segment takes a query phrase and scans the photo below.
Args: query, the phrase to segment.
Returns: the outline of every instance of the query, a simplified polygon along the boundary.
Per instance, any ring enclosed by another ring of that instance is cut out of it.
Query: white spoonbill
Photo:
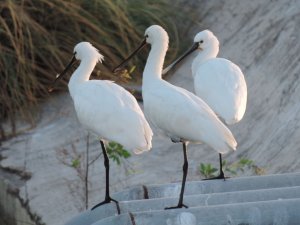
[[[142,92],[144,104],[144,111],[147,119],[164,132],[174,142],[182,142],[184,159],[183,170],[183,176],[181,190],[178,205],[173,207],[166,208],[166,209],[187,207],[183,202],[183,198],[187,173],[188,171],[187,146],[188,142],[205,143],[214,149],[219,152],[225,153],[231,150],[235,150],[237,144],[231,132],[218,118],[208,105],[201,99],[195,95],[184,89],[171,84],[161,78],[163,65],[166,52],[168,48],[168,35],[164,29],[157,25],[151,25],[145,32],[145,37],[139,48],[135,51],[122,63],[114,69],[114,72],[118,71],[131,57],[147,44],[151,44],[151,50],[149,54],[143,74]]]
[[[192,62],[192,74],[194,78],[194,88],[196,95],[203,99],[213,110],[221,118],[229,125],[239,122],[243,117],[245,113],[247,100],[247,85],[243,74],[241,70],[237,65],[226,59],[222,58],[216,58],[219,51],[219,42],[216,36],[210,30],[205,30],[198,33],[194,38],[194,44],[185,54],[177,59],[177,60],[164,70],[164,74],[191,53],[198,49],[199,53]],[[211,179],[225,179],[224,173],[222,169],[222,155],[219,153],[220,163],[220,175]]]
[[[106,171],[106,189],[105,200],[92,208],[93,209],[101,205],[108,203],[112,201],[116,203],[119,211],[118,202],[110,197],[109,188],[109,161],[103,140],[114,141],[123,145],[125,149],[132,150],[137,154],[145,151],[150,150],[153,133],[142,111],[133,95],[120,86],[108,80],[89,80],[90,75],[97,63],[103,61],[103,56],[99,53],[97,49],[88,42],[81,42],[74,47],[74,54],[70,62],[61,74],[55,79],[54,84],[63,77],[76,60],[82,61],[71,77],[68,86],[70,94],[73,100],[79,122],[87,129],[91,131],[99,137],[104,159],[104,164]]]

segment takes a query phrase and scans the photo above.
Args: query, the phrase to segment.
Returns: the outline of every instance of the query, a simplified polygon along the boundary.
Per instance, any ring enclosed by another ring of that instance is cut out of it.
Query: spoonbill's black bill
[[[213,111],[202,99],[182,88],[173,85],[162,79],[162,71],[164,60],[168,46],[169,41],[167,32],[161,27],[157,25],[152,25],[145,32],[145,36],[144,41],[152,46],[144,69],[143,76],[142,92],[144,105],[144,109],[146,117],[167,136],[173,141],[182,143],[184,160],[183,167],[183,174],[181,190],[177,206],[165,208],[169,209],[187,207],[183,202],[184,191],[186,179],[188,172],[188,165],[187,148],[188,142],[205,143],[220,153],[225,153],[231,150],[235,150],[237,144],[231,132],[219,119]],[[123,61],[127,62],[128,58]],[[125,64],[121,63],[122,67]],[[114,69],[117,70],[119,66]]]
[[[193,52],[198,51],[197,55],[193,61],[192,66],[192,75],[194,79],[194,88],[196,95],[203,99],[213,110],[221,118],[229,125],[239,122],[243,117],[245,113],[247,101],[247,85],[243,74],[241,70],[237,65],[226,59],[217,57],[219,50],[219,42],[216,36],[210,30],[205,30],[198,33],[194,38],[194,42],[191,48],[164,70],[166,73]],[[211,179],[225,179],[224,173],[222,170],[222,156],[220,153],[220,175]]]
[[[71,77],[68,85],[70,94],[73,100],[77,116],[79,121],[87,130],[91,131],[99,138],[104,158],[104,164],[106,171],[106,176],[105,185],[106,189],[104,201],[96,205],[92,209],[104,204],[112,202],[119,203],[111,197],[109,189],[109,159],[106,152],[104,141],[113,141],[123,145],[125,149],[134,151],[137,154],[150,150],[153,132],[145,118],[143,113],[136,100],[131,94],[122,87],[108,80],[88,80],[97,63],[102,61],[103,57],[96,48],[87,42],[81,42],[74,47],[74,54],[69,64],[59,76],[55,80],[54,84],[64,76],[76,60],[81,60],[80,65],[74,72]]]

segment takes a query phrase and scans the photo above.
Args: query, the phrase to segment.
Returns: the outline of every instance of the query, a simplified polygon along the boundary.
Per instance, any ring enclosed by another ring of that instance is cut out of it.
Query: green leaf
[[[205,164],[201,163],[199,169],[201,174],[206,178],[213,177],[211,176],[215,175],[213,174],[219,170],[215,168],[210,164]]]
[[[124,158],[128,158],[132,155],[126,150],[124,148],[122,154]]]
[[[202,162],[200,165],[201,172],[202,171],[206,170],[205,169],[205,166]]]
[[[109,142],[108,146],[110,150],[111,149],[114,149],[117,145],[117,143],[115,142]]]
[[[75,168],[79,167],[80,165],[80,159],[78,158],[73,160],[72,161],[71,166]]]
[[[214,168],[212,168],[211,171],[211,173],[214,173],[218,171],[218,169]]]
[[[107,145],[106,150],[109,158],[110,158],[119,165],[121,164],[121,158],[129,158],[131,155],[127,150],[123,148],[123,146],[115,142],[111,142]]]
[[[239,164],[244,165],[249,165],[253,164],[253,161],[246,158],[242,158],[239,160]]]

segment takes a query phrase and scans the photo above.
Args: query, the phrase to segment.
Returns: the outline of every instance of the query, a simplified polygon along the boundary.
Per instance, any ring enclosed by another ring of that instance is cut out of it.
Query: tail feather
[[[226,146],[219,151],[219,152],[223,154],[228,152],[232,150],[235,151],[236,151],[237,146],[237,142],[234,137],[230,130],[227,128],[226,132],[224,133],[225,135],[225,142]]]
[[[147,121],[145,119],[144,126],[144,134],[147,145],[147,150],[150,150],[152,147],[152,141],[153,133],[151,128]]]
[[[135,149],[134,152],[136,154],[140,154],[146,151],[147,151],[151,150],[152,146],[152,138],[153,134],[152,130],[150,126],[146,120],[145,118],[142,122],[143,123],[144,133],[144,138],[145,138],[144,140],[146,144],[146,145],[140,147]]]

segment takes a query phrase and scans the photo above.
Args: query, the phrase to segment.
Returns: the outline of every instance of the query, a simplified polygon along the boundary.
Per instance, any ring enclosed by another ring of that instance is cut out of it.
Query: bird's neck
[[[89,59],[87,58],[82,60],[79,66],[74,72],[71,77],[68,85],[71,96],[73,97],[73,93],[77,86],[82,83],[88,81],[91,74],[97,62],[97,60],[95,59]]]
[[[196,73],[196,71],[199,65],[210,59],[215,58],[217,57],[219,50],[219,48],[215,48],[217,47],[213,48],[210,48],[206,49],[203,51],[199,50],[199,52],[195,59],[193,60],[192,65],[192,73],[194,77]]]
[[[153,44],[152,44],[150,52],[144,69],[143,76],[143,83],[156,78],[157,79],[161,79],[163,66],[164,60],[168,46],[168,43],[158,42]]]

